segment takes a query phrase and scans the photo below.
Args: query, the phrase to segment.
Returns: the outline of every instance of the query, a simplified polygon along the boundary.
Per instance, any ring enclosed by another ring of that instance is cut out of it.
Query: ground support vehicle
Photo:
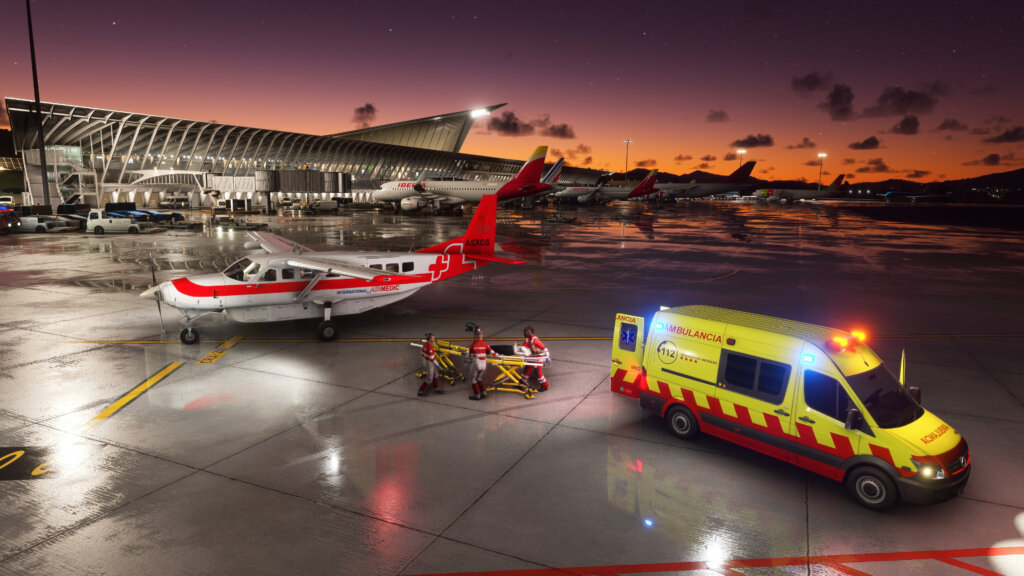
[[[108,232],[115,233],[130,233],[151,232],[159,230],[149,222],[140,222],[134,218],[126,217],[119,217],[108,214],[105,211],[97,209],[91,209],[89,215],[89,219],[87,223],[87,231],[96,234],[103,234]]]
[[[68,231],[79,229],[79,224],[70,220],[44,215],[34,215],[30,216],[21,216],[21,231],[33,231],[38,233]]]
[[[616,315],[611,364],[611,391],[636,399],[642,407],[653,410],[667,420],[673,434],[690,440],[703,431],[843,483],[857,502],[871,509],[887,509],[901,500],[926,504],[951,498],[963,492],[970,475],[970,454],[965,439],[953,428],[920,405],[920,389],[907,387],[902,366],[898,380],[866,344],[864,334],[710,306],[665,307],[653,317],[645,340],[643,317],[620,313]]]

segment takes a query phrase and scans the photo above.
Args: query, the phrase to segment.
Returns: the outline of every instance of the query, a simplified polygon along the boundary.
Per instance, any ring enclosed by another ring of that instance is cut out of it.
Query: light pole
[[[744,149],[737,149],[737,154],[739,158],[739,162],[742,167],[743,161],[743,157],[746,152],[748,152]]]
[[[628,154],[629,144],[633,141],[627,138],[624,142],[626,146],[625,166],[624,179],[628,185]]]
[[[46,161],[46,154],[42,121],[41,107],[34,44],[34,39],[30,5],[30,0],[26,0],[26,8],[28,24],[33,80],[35,95],[35,109],[36,125],[39,138],[40,160],[42,179],[43,197],[44,205],[50,206],[50,198],[48,186],[48,169]],[[26,178],[29,173],[26,169]]]
[[[823,159],[828,156],[825,152],[821,152],[817,155],[819,159],[819,170],[818,189],[820,192],[821,179],[823,163]]]

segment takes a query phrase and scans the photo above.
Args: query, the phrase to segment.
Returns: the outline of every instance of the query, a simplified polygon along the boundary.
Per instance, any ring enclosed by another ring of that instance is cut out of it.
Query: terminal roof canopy
[[[333,137],[449,152],[459,152],[476,118],[490,113],[507,104],[503,103],[474,110],[469,110],[372,127],[332,135]]]

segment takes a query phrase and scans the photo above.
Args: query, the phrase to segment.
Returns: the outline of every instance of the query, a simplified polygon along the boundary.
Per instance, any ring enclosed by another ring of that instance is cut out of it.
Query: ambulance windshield
[[[895,428],[904,426],[915,421],[924,413],[924,409],[914,401],[904,386],[899,383],[884,365],[878,365],[874,369],[855,375],[846,377],[847,381],[880,428]]]

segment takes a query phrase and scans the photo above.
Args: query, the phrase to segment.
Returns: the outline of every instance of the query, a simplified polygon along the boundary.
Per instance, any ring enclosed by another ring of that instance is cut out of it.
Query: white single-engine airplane
[[[518,264],[523,262],[495,256],[496,195],[482,197],[465,235],[412,253],[376,252],[320,252],[268,232],[248,232],[254,242],[245,242],[248,249],[262,248],[268,253],[242,258],[221,272],[176,279],[161,283],[143,292],[140,297],[167,304],[183,313],[185,326],[179,334],[184,344],[199,343],[199,334],[192,326],[193,320],[209,314],[220,313],[237,322],[261,322],[323,317],[317,328],[317,335],[326,342],[336,337],[339,326],[331,317],[360,313],[407,298],[423,287],[476,269],[490,262]]]

